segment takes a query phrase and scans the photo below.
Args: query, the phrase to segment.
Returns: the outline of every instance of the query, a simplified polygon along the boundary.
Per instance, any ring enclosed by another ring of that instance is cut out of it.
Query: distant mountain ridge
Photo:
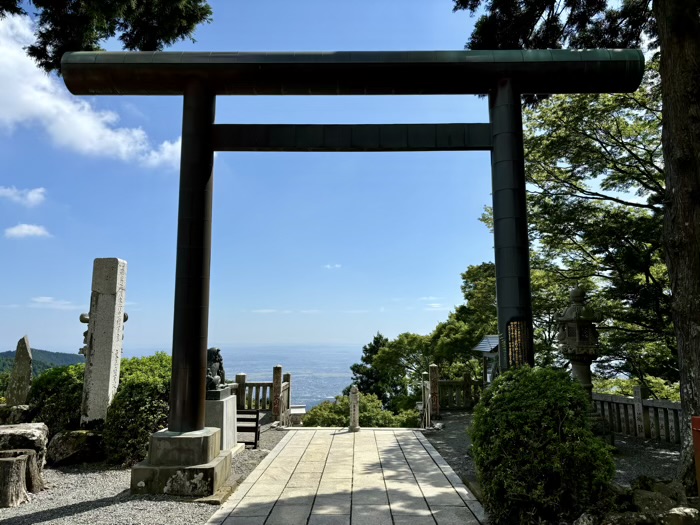
[[[84,357],[79,354],[71,354],[59,352],[55,352],[32,348],[32,361],[33,375],[35,376],[50,368],[84,363]],[[10,351],[0,352],[0,372],[11,370],[14,364],[15,351]]]

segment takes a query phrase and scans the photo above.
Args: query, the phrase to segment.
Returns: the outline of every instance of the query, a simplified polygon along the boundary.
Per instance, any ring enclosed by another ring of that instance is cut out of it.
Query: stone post
[[[246,374],[242,374],[237,374],[235,377],[235,381],[237,385],[237,389],[236,393],[237,399],[237,410],[244,410],[246,407],[245,389],[246,387]]]
[[[428,372],[422,372],[421,392],[422,410],[423,414],[427,414],[427,417],[424,416],[424,424],[425,428],[431,427],[431,413],[430,415],[431,408],[428,403],[429,391],[429,376]]]
[[[125,313],[124,309],[125,305],[127,262],[116,258],[98,258],[94,260],[92,286],[86,346],[84,350],[86,360],[82,403],[81,408],[81,426],[87,426],[93,421],[104,420],[109,405],[117,389],[119,381]]]
[[[282,365],[277,365],[273,367],[273,381],[272,390],[273,404],[272,408],[273,416],[275,421],[280,421],[280,399],[283,373],[282,372]]]
[[[429,367],[430,395],[431,397],[431,419],[440,419],[439,387],[439,372],[438,365],[432,363]]]
[[[14,364],[7,388],[7,406],[14,406],[26,404],[27,399],[31,385],[32,375],[32,354],[29,342],[26,334],[17,344]]]
[[[360,430],[359,419],[359,392],[357,386],[353,385],[350,391],[349,401],[350,409],[350,415],[349,432],[357,432]]]
[[[287,426],[291,424],[291,403],[292,399],[291,390],[291,374],[286,372],[283,376],[283,383],[288,383],[288,387],[286,395],[285,404],[285,411],[286,409],[285,419],[283,422],[283,426]]]

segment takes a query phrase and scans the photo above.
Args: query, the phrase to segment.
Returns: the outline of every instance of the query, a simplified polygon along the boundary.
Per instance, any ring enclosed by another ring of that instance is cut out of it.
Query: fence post
[[[272,389],[273,405],[272,410],[275,421],[280,421],[280,399],[283,373],[282,372],[282,365],[277,365],[273,367],[273,382]]]
[[[649,437],[649,425],[648,418],[645,416],[644,411],[642,391],[642,387],[634,387],[633,391],[634,393],[634,402],[635,420],[637,436],[640,437]]]
[[[350,403],[350,417],[349,432],[357,432],[360,430],[359,421],[359,392],[357,387],[355,384],[351,387],[349,399]]]
[[[439,375],[438,366],[432,363],[429,367],[430,395],[431,395],[431,418],[440,419],[439,387]]]
[[[235,381],[237,384],[237,389],[236,394],[237,398],[236,400],[237,410],[245,410],[245,398],[246,378],[246,374],[244,373],[242,374],[237,374],[235,377]]]
[[[428,372],[422,372],[421,392],[422,394],[422,420],[424,428],[429,428],[431,425],[431,416],[429,402],[429,376]]]
[[[466,372],[464,376],[463,390],[464,408],[467,409],[471,408],[473,404],[472,387],[472,382],[471,377],[469,372]]]
[[[286,392],[285,411],[283,425],[288,427],[291,423],[291,402],[292,398],[291,393],[291,383],[292,381],[290,372],[283,375],[283,382],[288,383],[287,394]]]

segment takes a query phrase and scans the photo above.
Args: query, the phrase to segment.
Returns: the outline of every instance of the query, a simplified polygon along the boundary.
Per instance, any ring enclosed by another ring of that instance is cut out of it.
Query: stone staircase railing
[[[237,410],[255,410],[272,411],[275,422],[279,421],[282,426],[289,426],[291,422],[291,374],[282,374],[282,366],[273,366],[273,380],[269,382],[248,382],[245,374],[236,374],[233,389],[237,396]]]

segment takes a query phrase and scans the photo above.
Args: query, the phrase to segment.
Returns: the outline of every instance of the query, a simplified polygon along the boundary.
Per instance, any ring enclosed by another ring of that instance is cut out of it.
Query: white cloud
[[[31,299],[30,307],[35,308],[39,308],[61,310],[73,310],[80,309],[80,306],[74,305],[72,302],[64,300],[59,300],[49,296],[39,296]]]
[[[11,227],[5,229],[5,238],[43,237],[51,237],[50,233],[46,229],[45,227],[39,225],[23,224],[18,224],[17,226]]]
[[[156,147],[152,146],[146,133],[140,128],[116,127],[120,116],[112,111],[100,110],[85,100],[71,95],[60,80],[54,75],[47,75],[27,56],[24,47],[34,42],[33,23],[28,16],[7,16],[0,21],[0,105],[3,109],[0,115],[0,128],[10,132],[18,126],[38,126],[45,131],[55,146],[86,155],[111,158],[129,162],[135,162],[148,167],[176,167],[179,163],[179,138],[174,142],[166,141]]]
[[[426,306],[425,311],[445,311],[449,310],[449,307],[444,306],[440,303],[431,303],[426,305],[424,306]]]
[[[14,186],[10,187],[6,187],[0,186],[0,197],[5,198],[13,202],[21,204],[27,207],[33,207],[42,203],[45,199],[46,189],[42,187],[31,189],[18,189]]]
[[[320,311],[322,310],[314,309],[306,309],[299,311],[303,314],[314,314],[322,312]]]
[[[355,310],[347,310],[343,311],[343,313],[352,314],[360,314],[369,313],[369,310],[363,309],[357,309]]]
[[[337,264],[327,264],[323,266],[323,268],[331,270],[334,269],[338,269],[342,267],[342,266],[343,265],[335,263]]]
[[[435,301],[440,299],[440,297],[430,296],[423,296],[425,297],[421,297],[417,300],[422,301]]]
[[[277,310],[275,309],[255,309],[250,311],[253,313],[260,314],[268,314],[277,312]]]

